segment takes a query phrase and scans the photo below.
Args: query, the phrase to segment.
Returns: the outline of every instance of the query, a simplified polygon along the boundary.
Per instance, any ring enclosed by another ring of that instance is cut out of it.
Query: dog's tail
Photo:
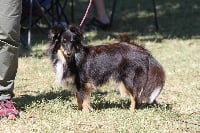
[[[148,78],[146,83],[143,89],[143,91],[141,95],[141,98],[145,98],[147,103],[152,104],[158,96],[163,88],[165,81],[165,74],[163,69],[161,65],[152,57],[149,58],[149,63]]]

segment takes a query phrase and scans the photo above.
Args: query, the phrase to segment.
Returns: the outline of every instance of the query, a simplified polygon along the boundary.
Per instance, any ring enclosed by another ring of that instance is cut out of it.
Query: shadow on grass
[[[167,1],[156,1],[158,17],[159,28],[160,28],[158,32],[159,33],[164,37],[162,38],[175,38],[188,39],[194,36],[199,36],[200,34],[200,29],[198,28],[200,25],[199,21],[200,5],[200,1],[198,0],[189,1],[187,0],[169,0]],[[132,32],[134,36],[140,35],[142,36],[153,35],[155,32],[154,19],[152,1],[141,0],[139,1],[133,1],[130,5],[131,1],[129,0],[125,1],[119,1],[115,16],[114,25],[116,28],[113,27],[112,31],[121,31],[128,32],[126,31]]]
[[[128,109],[129,109],[130,105],[131,104],[129,99],[122,99],[114,101],[105,100],[104,97],[104,95],[108,94],[110,92],[99,92],[99,91],[95,93],[94,96],[92,103],[92,107],[96,110],[108,109],[111,108]],[[162,104],[155,102],[151,104],[142,104],[136,107],[136,109],[141,110],[141,109],[152,108],[164,110],[172,110],[172,105],[170,104]]]
[[[25,111],[25,107],[30,105],[35,102],[39,103],[38,104],[45,101],[52,100],[58,98],[59,98],[64,101],[69,101],[70,99],[70,97],[74,96],[71,92],[64,90],[62,91],[50,92],[42,94],[36,96],[28,95],[21,95],[20,97],[14,98],[14,102],[15,101],[17,105],[19,110],[24,111]]]
[[[66,90],[64,90],[62,91],[50,92],[42,94],[36,96],[28,95],[21,95],[20,97],[14,98],[15,103],[16,101],[17,106],[20,111],[25,111],[27,106],[29,106],[36,102],[36,103],[40,104],[40,103],[45,101],[47,102],[50,100],[56,99],[58,98],[64,101],[70,101],[70,98],[75,96],[74,95],[74,94]],[[104,97],[104,95],[106,95],[110,92],[101,92],[99,91],[94,93],[93,98],[91,102],[92,106],[95,110],[109,109],[110,108],[129,109],[130,105],[130,101],[127,99],[122,99],[114,101],[105,100]],[[150,105],[148,104],[144,104],[137,107],[135,108],[139,110],[147,108],[155,108],[163,110],[170,110],[172,109],[172,105],[168,104],[160,104],[156,102]],[[73,106],[71,106],[72,109],[77,110],[77,107]]]
[[[32,57],[40,59],[44,57],[48,56],[47,51],[39,49],[35,50],[34,49],[34,53],[32,50],[29,50],[23,47],[22,48],[21,46],[20,51],[19,57]]]
[[[151,104],[142,104],[136,108],[140,110],[141,109],[150,108],[154,108],[164,110],[172,110],[172,104],[162,104],[155,102]]]
[[[21,37],[23,41],[21,41],[21,45],[20,50],[19,57],[26,57],[33,56],[31,57],[41,58],[47,55],[46,52],[46,51],[39,49],[32,51],[32,46],[33,47],[38,45],[42,45],[48,43],[48,30],[50,30],[46,28],[42,28],[43,32],[37,28],[35,27],[32,28],[31,37],[31,48],[29,49],[28,50],[28,46],[27,42],[28,44],[27,38],[28,40],[27,34],[28,36],[27,30],[21,30]]]
[[[112,101],[105,99],[104,95],[105,96],[108,95],[109,92],[104,92],[98,91],[96,92],[95,92],[93,96],[91,101],[92,105],[92,107],[96,110],[106,109],[113,108],[128,109],[130,105],[130,101],[129,101],[126,99],[122,99],[119,101],[120,100]],[[112,99],[111,97],[110,99]]]

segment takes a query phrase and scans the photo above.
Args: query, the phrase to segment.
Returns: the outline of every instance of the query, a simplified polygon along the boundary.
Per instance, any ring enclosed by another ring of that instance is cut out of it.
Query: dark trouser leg
[[[0,100],[3,100],[12,98],[13,96],[14,82],[17,70],[18,64],[18,49],[20,41],[20,29],[21,9],[21,0],[0,0],[0,7],[1,11],[0,16],[0,62]]]

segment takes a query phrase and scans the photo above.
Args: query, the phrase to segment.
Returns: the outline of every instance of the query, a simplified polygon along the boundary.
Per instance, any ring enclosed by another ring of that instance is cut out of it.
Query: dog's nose
[[[67,55],[70,56],[71,54],[71,52],[67,52]]]

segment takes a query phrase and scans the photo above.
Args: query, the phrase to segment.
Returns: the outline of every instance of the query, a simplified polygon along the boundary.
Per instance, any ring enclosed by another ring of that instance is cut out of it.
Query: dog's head
[[[50,31],[49,38],[51,42],[51,47],[53,53],[53,51],[58,52],[56,51],[61,50],[65,57],[70,57],[74,56],[76,50],[77,52],[81,46],[81,42],[83,38],[83,35],[81,30],[79,26],[69,26],[69,28],[65,28],[64,26],[58,25],[56,26],[54,26]]]
[[[83,36],[81,30],[78,26],[71,26],[63,32],[61,36],[61,47],[60,47],[66,57],[70,57],[74,56],[75,52],[78,51],[81,46],[81,42],[83,38]]]

